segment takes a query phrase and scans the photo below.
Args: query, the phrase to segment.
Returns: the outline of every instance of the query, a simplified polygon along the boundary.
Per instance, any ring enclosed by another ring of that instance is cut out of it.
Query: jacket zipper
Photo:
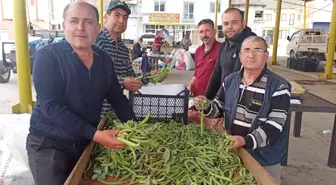
[[[239,88],[241,79],[239,79],[238,87],[234,88],[236,89],[236,93],[234,93],[235,95],[235,100],[236,104],[235,102],[233,109],[231,111],[233,112],[230,112],[230,118],[232,121],[231,125],[230,126],[230,130],[231,130],[233,123],[233,122],[235,118],[237,106],[239,98]]]

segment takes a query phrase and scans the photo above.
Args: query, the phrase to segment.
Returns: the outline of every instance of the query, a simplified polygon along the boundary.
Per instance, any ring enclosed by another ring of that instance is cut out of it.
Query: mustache
[[[202,38],[202,40],[207,39],[208,39],[210,38],[206,36]]]

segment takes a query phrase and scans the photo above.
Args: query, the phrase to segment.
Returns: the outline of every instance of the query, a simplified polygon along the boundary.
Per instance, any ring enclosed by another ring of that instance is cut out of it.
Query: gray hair
[[[242,43],[242,46],[245,42],[249,41],[256,42],[262,42],[264,44],[265,48],[266,52],[267,51],[268,45],[265,39],[261,37],[257,36],[249,36],[251,37],[247,37]]]

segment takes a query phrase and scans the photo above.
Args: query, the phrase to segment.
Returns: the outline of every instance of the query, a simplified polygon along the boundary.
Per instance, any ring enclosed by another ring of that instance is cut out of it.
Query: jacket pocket
[[[226,113],[231,113],[231,108],[229,108],[226,106],[223,107],[224,110],[222,110]]]
[[[43,143],[45,139],[44,137],[39,137],[29,134],[27,137],[27,139],[26,148],[28,152],[34,152],[40,149],[43,145]]]

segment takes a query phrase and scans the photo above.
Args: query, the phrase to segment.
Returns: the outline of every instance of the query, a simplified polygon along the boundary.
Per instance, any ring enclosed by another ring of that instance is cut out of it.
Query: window
[[[165,1],[157,1],[155,2],[154,3],[154,11],[159,12],[164,12],[165,10]]]
[[[145,33],[155,33],[155,29],[156,31],[155,26],[155,25],[145,25]]]
[[[161,28],[165,28],[165,26],[163,25],[145,25],[145,33],[152,33],[156,34],[157,31],[163,29]]]
[[[308,35],[321,35],[323,34],[319,31],[313,31],[315,30],[311,31],[307,31],[303,34]]]
[[[184,15],[183,19],[186,20],[194,20],[194,3],[192,2],[184,2]]]
[[[287,15],[285,14],[281,14],[281,21],[286,21],[287,19]]]
[[[299,13],[297,16],[297,20],[300,21],[301,21],[301,15]]]
[[[291,35],[291,40],[298,38],[300,31],[296,31],[298,32],[293,33],[292,37]]]
[[[264,38],[266,41],[268,45],[272,45],[273,44],[274,30],[273,29],[271,30],[266,30],[268,29],[264,30],[265,34],[264,32]]]
[[[289,30],[280,30],[279,33],[279,39],[287,39],[287,36],[289,36]]]
[[[256,10],[255,13],[255,18],[262,19],[263,17],[263,11],[261,10]]]
[[[143,34],[141,37],[141,38],[146,39],[154,39],[155,37],[155,35],[153,34]]]
[[[215,9],[216,3],[214,2],[210,2],[210,13],[215,13]],[[220,13],[221,9],[221,5],[219,2],[218,7],[218,13]]]
[[[272,14],[266,14],[265,17],[266,17],[266,21],[272,21]]]
[[[290,14],[289,25],[294,25],[295,19],[295,14]]]
[[[0,41],[2,40],[5,41],[3,40],[8,40],[8,31],[6,30],[0,30]],[[0,52],[1,54],[1,50]]]
[[[130,9],[132,14],[138,14],[138,10],[137,5],[130,4],[128,5]]]
[[[0,10],[2,9],[2,16],[3,14],[2,19],[5,20],[12,20],[13,18],[13,14],[12,1],[5,0],[3,1],[2,2],[2,6]]]

